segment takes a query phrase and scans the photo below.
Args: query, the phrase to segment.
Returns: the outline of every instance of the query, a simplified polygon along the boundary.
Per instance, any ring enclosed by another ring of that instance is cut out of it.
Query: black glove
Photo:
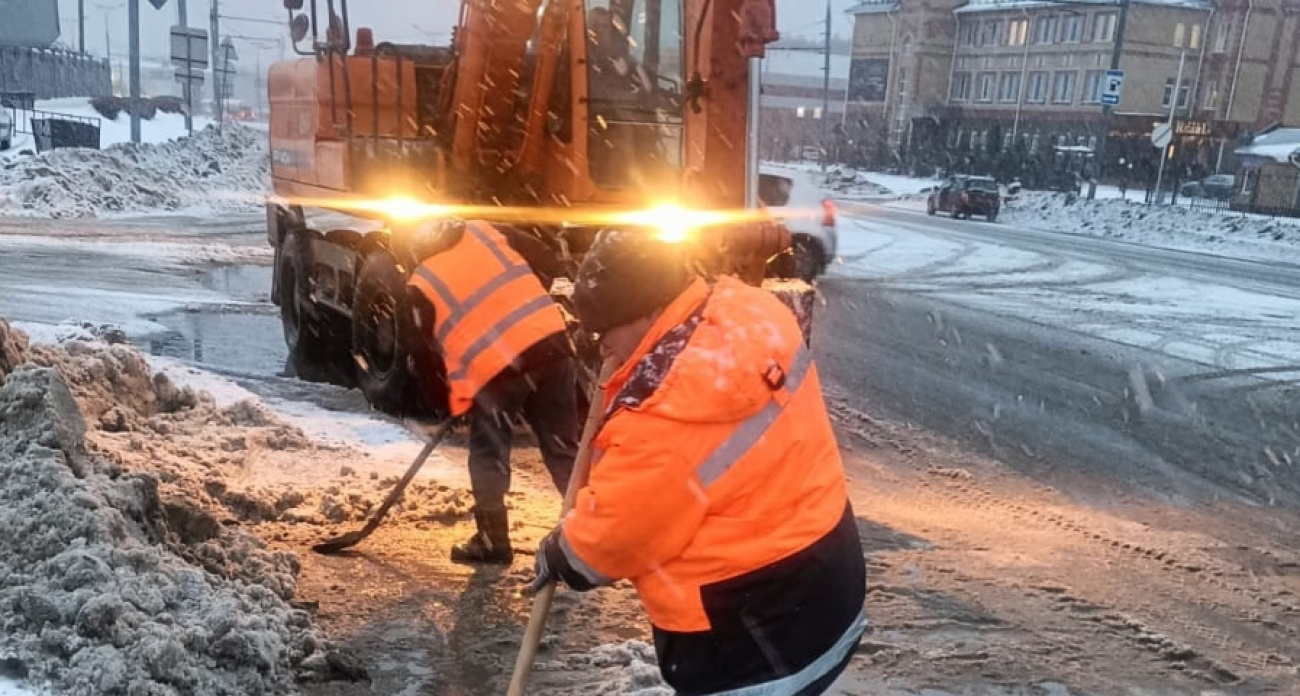
[[[587,592],[598,586],[581,573],[575,570],[561,548],[560,541],[563,527],[557,527],[544,538],[539,545],[535,560],[535,578],[526,590],[527,594],[532,595],[538,593],[550,583],[562,581],[573,590]]]
[[[535,578],[529,585],[525,592],[529,596],[535,595],[551,583],[558,581],[554,567],[548,559],[548,551],[553,548],[555,552],[560,552],[558,541],[558,527],[541,540],[535,558]]]

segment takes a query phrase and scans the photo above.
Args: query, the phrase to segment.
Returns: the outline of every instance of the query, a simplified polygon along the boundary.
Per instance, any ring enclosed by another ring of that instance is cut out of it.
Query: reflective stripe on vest
[[[730,436],[709,455],[697,468],[697,474],[702,485],[707,487],[715,482],[758,443],[784,410],[784,406],[773,399],[761,410],[741,423]],[[789,369],[785,376],[785,389],[792,394],[798,391],[811,366],[811,353],[801,342]]]
[[[564,331],[563,320],[555,304],[538,282],[516,285],[509,298],[500,294],[512,284],[536,277],[525,261],[512,257],[503,246],[506,242],[475,222],[466,222],[463,237],[452,249],[475,259],[473,273],[486,281],[470,290],[464,281],[458,286],[439,277],[438,272],[463,273],[470,269],[458,268],[458,262],[435,256],[416,268],[413,276],[436,307],[432,337],[443,346],[451,391],[453,414],[458,415],[456,400],[460,399],[464,407],[495,373],[501,365],[515,360],[527,346],[512,344],[541,339],[541,335],[514,335],[522,325],[531,324],[535,330]],[[484,316],[484,308],[489,305],[492,316]],[[453,286],[466,295],[462,298],[457,296]],[[542,314],[554,311],[554,320]]]

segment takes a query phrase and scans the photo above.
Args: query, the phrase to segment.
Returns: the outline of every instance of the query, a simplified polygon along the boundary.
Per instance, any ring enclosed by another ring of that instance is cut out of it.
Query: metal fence
[[[1300,167],[1281,164],[1247,172],[1240,178],[1238,191],[1230,201],[1230,210],[1274,217],[1300,217]]]
[[[53,49],[6,46],[0,48],[0,92],[31,92],[38,99],[46,99],[83,96],[91,97],[111,94],[112,88],[110,67],[107,60],[97,59],[78,53]]]

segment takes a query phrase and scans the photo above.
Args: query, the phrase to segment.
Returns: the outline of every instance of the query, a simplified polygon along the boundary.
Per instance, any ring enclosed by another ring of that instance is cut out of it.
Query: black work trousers
[[[523,372],[510,371],[495,378],[479,393],[470,411],[469,467],[472,489],[476,506],[484,510],[502,508],[511,482],[510,459],[513,435],[513,416],[521,414],[535,435],[545,464],[557,489],[563,494],[569,482],[578,448],[579,428],[576,400],[575,370],[572,357],[550,362]]]

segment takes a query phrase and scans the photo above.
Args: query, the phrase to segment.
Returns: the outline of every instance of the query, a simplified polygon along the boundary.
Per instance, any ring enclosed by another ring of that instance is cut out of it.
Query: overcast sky
[[[355,0],[349,4],[352,24],[374,27],[377,41],[444,43],[457,16],[459,5],[458,0]],[[218,0],[221,15],[277,21],[278,25],[254,23],[230,19],[222,19],[222,34],[273,40],[287,37],[282,0]],[[127,0],[84,0],[86,11],[86,50],[92,54],[104,56],[106,23],[113,54],[124,54],[127,43]],[[140,0],[142,52],[147,56],[167,57],[169,28],[176,23],[177,0],[169,0],[162,10],[155,10],[148,0]],[[778,27],[785,36],[815,36],[820,34],[824,9],[812,10],[806,0],[778,0]],[[78,41],[77,0],[59,0],[62,42],[75,48]],[[255,51],[261,50],[264,62],[279,56],[279,48],[271,43],[236,38],[236,46],[243,64],[252,64]],[[188,0],[189,25],[207,29],[209,25],[210,0]],[[849,35],[850,20],[842,11],[852,4],[851,0],[831,0],[833,9],[832,21],[835,35]],[[325,3],[319,0],[322,13]]]

